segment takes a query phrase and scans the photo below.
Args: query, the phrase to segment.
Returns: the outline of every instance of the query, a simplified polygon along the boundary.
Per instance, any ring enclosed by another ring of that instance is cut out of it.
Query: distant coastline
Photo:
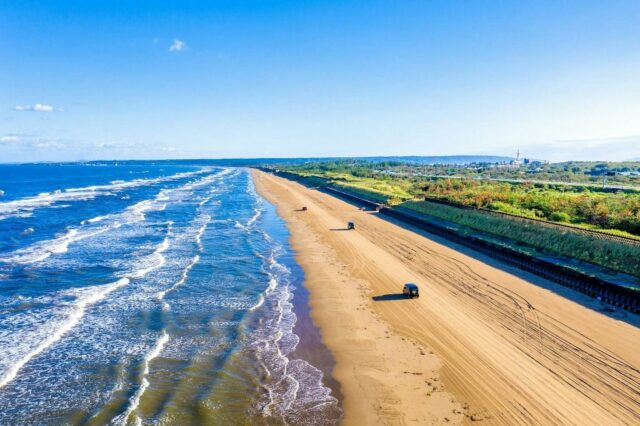
[[[90,164],[97,165],[106,164],[111,165],[115,163],[131,165],[140,164],[157,164],[198,165],[241,167],[250,167],[267,164],[274,165],[281,164],[285,165],[300,164],[313,161],[313,162],[343,160],[350,160],[380,162],[390,161],[407,162],[417,164],[467,164],[477,162],[492,163],[507,162],[512,161],[513,157],[488,155],[445,155],[441,156],[361,156],[325,157],[268,157],[246,158],[221,158],[217,159],[205,158],[179,159],[138,159],[118,160],[114,159],[96,160],[76,160],[60,162],[53,161],[41,162],[22,162],[0,163],[12,165],[39,164]]]

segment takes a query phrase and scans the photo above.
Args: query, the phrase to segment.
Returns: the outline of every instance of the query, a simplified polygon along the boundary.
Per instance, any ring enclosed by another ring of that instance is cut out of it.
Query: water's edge
[[[98,168],[81,165],[65,167],[43,166],[21,169],[19,174],[0,174],[0,185],[10,189],[9,198],[0,203],[0,425],[20,419],[20,424],[144,424],[167,423],[225,424],[230,423],[334,425],[342,418],[342,398],[339,385],[332,376],[335,362],[312,319],[304,269],[296,260],[286,222],[277,212],[276,207],[256,192],[252,174],[241,168],[159,168],[152,163],[124,169],[114,164]]]
[[[318,370],[322,373],[322,384],[331,390],[331,396],[337,400],[337,406],[341,411],[343,399],[339,384],[333,376],[333,371],[335,367],[335,359],[328,347],[323,343],[319,327],[314,322],[311,316],[311,308],[309,300],[309,291],[305,284],[305,271],[295,258],[297,253],[292,248],[290,242],[291,235],[284,218],[279,215],[275,205],[259,193],[256,188],[255,194],[268,208],[268,214],[276,217],[279,224],[268,228],[271,233],[281,232],[272,236],[283,245],[283,251],[278,258],[278,262],[286,267],[290,272],[289,278],[292,291],[292,298],[293,312],[296,316],[296,321],[292,332],[299,337],[298,346],[288,355],[289,361],[302,360]],[[246,172],[253,182],[253,175],[247,170]]]

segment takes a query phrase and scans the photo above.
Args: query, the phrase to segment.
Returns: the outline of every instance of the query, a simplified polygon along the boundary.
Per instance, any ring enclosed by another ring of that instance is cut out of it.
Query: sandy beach
[[[291,245],[305,274],[305,286],[310,290],[311,317],[320,329],[322,339],[335,358],[334,378],[339,382],[343,396],[344,424],[446,424],[481,421],[486,424],[640,424],[640,329],[636,327],[638,318],[627,315],[623,321],[585,307],[595,302],[529,274],[505,266],[483,256],[385,220],[321,192],[263,172],[252,171],[256,187],[261,195],[274,204],[291,232]],[[419,283],[422,297],[407,301],[397,296],[404,282]],[[356,223],[357,231],[343,230],[350,219]]]

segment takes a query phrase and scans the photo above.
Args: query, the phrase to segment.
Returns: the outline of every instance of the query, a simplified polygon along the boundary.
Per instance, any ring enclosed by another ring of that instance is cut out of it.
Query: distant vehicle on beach
[[[417,285],[413,283],[406,283],[403,288],[403,295],[407,298],[419,298],[419,290]]]
[[[347,229],[350,230],[355,230],[355,223],[353,222],[348,222],[347,225]]]

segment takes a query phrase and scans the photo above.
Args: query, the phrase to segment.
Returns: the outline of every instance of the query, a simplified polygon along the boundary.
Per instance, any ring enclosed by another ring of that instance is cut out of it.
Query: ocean
[[[0,165],[0,424],[108,424],[119,425],[152,424],[336,424],[341,415],[339,390],[329,375],[333,362],[309,316],[307,294],[302,286],[303,274],[288,246],[288,231],[272,205],[256,194],[250,174],[245,169],[149,162],[122,164],[109,163]]]

